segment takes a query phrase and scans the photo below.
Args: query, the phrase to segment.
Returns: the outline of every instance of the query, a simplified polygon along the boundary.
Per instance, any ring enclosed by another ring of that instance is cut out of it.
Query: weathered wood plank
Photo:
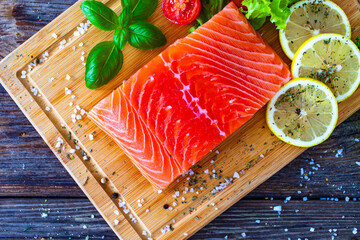
[[[360,229],[360,201],[352,201],[348,202],[340,201],[301,201],[291,200],[286,204],[281,201],[259,200],[241,200],[227,211],[213,221],[190,239],[224,239],[225,235],[230,239],[242,239],[242,233],[246,234],[246,239],[293,239],[304,238],[321,240],[330,239],[334,232],[329,233],[329,229],[336,229],[337,239],[349,239],[360,236],[352,233],[354,227]],[[90,239],[111,239],[116,239],[116,237],[92,205],[87,199],[39,199],[35,198],[21,199],[1,198],[0,203],[0,216],[7,216],[5,221],[0,221],[0,238],[9,240],[41,238],[62,240],[69,239],[85,239],[88,235]],[[282,210],[280,215],[271,208],[278,205],[282,205]],[[41,213],[45,213],[49,216],[42,218]],[[310,228],[314,228],[314,232],[310,232]],[[260,223],[255,222],[260,219]]]

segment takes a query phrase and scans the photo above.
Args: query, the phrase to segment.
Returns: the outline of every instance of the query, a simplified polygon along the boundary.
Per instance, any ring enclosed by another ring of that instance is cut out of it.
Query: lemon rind
[[[334,8],[338,9],[340,14],[345,22],[346,28],[346,32],[345,37],[350,38],[351,38],[351,26],[348,18],[344,11],[335,3],[331,1],[327,0],[304,0],[299,2],[298,2],[291,6],[290,9],[291,13],[286,21],[287,22],[289,21],[290,17],[290,16],[294,10],[304,4],[317,2],[326,4],[327,5],[332,8]],[[285,36],[285,32],[284,30],[280,30],[279,32],[279,36],[280,44],[284,53],[286,54],[289,59],[293,60],[295,56],[295,53],[291,51],[287,43],[288,41]]]
[[[276,136],[283,141],[291,145],[299,147],[311,147],[319,144],[323,142],[328,139],[335,128],[338,120],[338,107],[336,99],[329,87],[323,83],[317,80],[309,78],[298,78],[289,82],[282,87],[269,102],[267,106],[266,117],[266,121],[269,128],[274,134]],[[328,127],[327,131],[321,136],[316,138],[312,141],[308,142],[295,139],[282,135],[282,130],[277,126],[273,120],[273,115],[275,110],[274,105],[280,95],[290,88],[298,85],[299,84],[316,85],[320,87],[326,94],[331,102],[333,107],[334,116]]]

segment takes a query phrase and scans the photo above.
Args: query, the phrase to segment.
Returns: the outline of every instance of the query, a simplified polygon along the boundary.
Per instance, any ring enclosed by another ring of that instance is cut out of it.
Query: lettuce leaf
[[[285,29],[286,25],[286,21],[290,14],[289,6],[298,1],[299,0],[243,0],[242,5],[247,7],[246,11],[242,10],[242,11],[255,29],[258,30],[264,23],[267,17],[270,17],[270,21],[276,25],[277,29]]]

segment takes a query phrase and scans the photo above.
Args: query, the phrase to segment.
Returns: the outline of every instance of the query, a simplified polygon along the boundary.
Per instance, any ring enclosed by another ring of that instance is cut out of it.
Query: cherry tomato
[[[200,0],[163,0],[162,7],[163,12],[166,17],[175,24],[182,25],[188,24],[194,21],[198,16],[201,10],[201,4]]]

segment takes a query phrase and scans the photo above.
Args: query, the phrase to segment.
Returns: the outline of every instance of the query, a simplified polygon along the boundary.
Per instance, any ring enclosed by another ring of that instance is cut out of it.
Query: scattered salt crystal
[[[106,178],[102,178],[101,181],[101,183],[105,184],[107,181],[107,179]]]
[[[82,42],[78,44],[80,45],[79,46],[81,47],[85,44]]]
[[[158,194],[162,193],[162,190],[158,190]]]
[[[75,148],[76,150],[80,150],[80,147],[76,145]]]
[[[210,171],[207,169],[203,171],[205,172],[204,173],[206,174]]]
[[[118,225],[119,224],[119,220],[115,219],[114,222],[115,225]]]
[[[217,150],[214,152],[217,154],[219,154],[219,151]]]
[[[70,80],[71,76],[70,78],[70,75],[67,74],[66,76],[66,80]]]
[[[338,149],[336,154],[335,157],[337,158],[341,156],[343,156],[343,149]]]
[[[84,56],[80,56],[82,57],[80,58],[83,63],[85,61],[85,57]]]
[[[53,33],[52,36],[54,39],[57,39],[58,37],[56,33]]]
[[[286,232],[288,232],[288,229],[286,228],[283,230]]]
[[[264,158],[264,155],[262,154],[259,156],[262,158]]]
[[[360,162],[356,161],[355,163],[359,166],[360,166]]]
[[[76,150],[74,149],[70,149],[69,152],[70,153],[72,154],[75,153]]]
[[[41,216],[43,218],[45,218],[49,215],[46,213],[42,213]]]
[[[85,52],[83,51],[82,50],[81,55],[85,55]]]
[[[246,237],[246,233],[242,232],[244,233],[241,233],[242,237]]]
[[[256,223],[260,223],[260,220],[255,220]]]
[[[233,178],[240,178],[239,174],[236,172],[235,173],[234,171]]]
[[[74,46],[71,48],[75,51],[76,50],[76,46]]]
[[[148,233],[144,230],[142,233],[142,235],[146,236],[147,234]]]
[[[183,233],[184,236],[188,236],[188,233]]]
[[[354,142],[360,142],[360,140],[357,138],[353,139],[356,141]]]
[[[307,201],[309,199],[307,197],[303,197],[303,201]]]
[[[74,103],[72,101],[71,103],[70,101],[69,106],[72,107]]]
[[[50,77],[52,78],[49,78],[48,82],[49,80],[49,83],[52,83],[55,78],[54,77]]]
[[[50,111],[50,107],[47,106],[45,109],[46,111]]]
[[[282,211],[282,206],[280,205],[278,206],[274,206],[273,209],[275,211],[280,211],[278,212]]]
[[[86,160],[84,161],[88,160],[88,157],[87,156],[83,156],[83,160]]]
[[[310,230],[310,232],[314,232],[315,230],[315,228],[311,227]]]
[[[347,196],[345,198],[346,203],[347,202],[351,199]]]
[[[146,213],[147,213],[151,210],[148,209],[146,209]]]
[[[89,134],[89,139],[91,142],[94,138],[92,134]]]
[[[67,95],[71,95],[72,91],[66,87],[65,88],[65,94]]]
[[[75,95],[72,95],[71,98],[74,99],[75,97]],[[71,94],[71,93],[70,92],[70,94]]]
[[[354,235],[357,234],[357,228],[355,226],[352,232]]]

